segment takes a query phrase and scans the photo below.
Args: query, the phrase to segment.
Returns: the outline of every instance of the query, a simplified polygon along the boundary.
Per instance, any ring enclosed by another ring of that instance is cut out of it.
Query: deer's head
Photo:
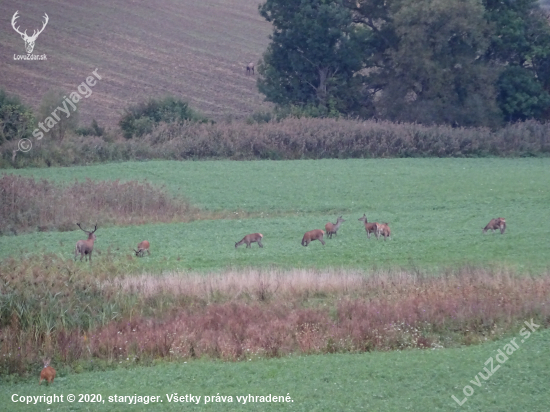
[[[45,21],[43,23],[43,27],[39,30],[34,30],[32,36],[27,36],[26,31],[22,33],[16,25],[16,21],[18,17],[18,11],[16,11],[12,18],[12,26],[17,33],[19,33],[25,42],[25,47],[28,54],[32,54],[35,44],[35,42],[39,34],[43,31],[47,24],[49,20],[48,16],[45,12],[44,17]]]

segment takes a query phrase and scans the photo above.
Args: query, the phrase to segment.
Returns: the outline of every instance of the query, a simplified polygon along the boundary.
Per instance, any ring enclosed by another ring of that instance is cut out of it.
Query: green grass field
[[[37,383],[39,369],[36,370],[36,379],[14,384],[0,384],[1,411],[35,411],[51,409],[57,411],[122,411],[162,410],[170,411],[193,410],[245,410],[268,411],[272,410],[315,411],[419,411],[464,411],[497,412],[517,411],[546,412],[550,401],[547,385],[550,378],[550,330],[538,330],[521,344],[519,333],[499,341],[473,347],[438,350],[416,350],[400,352],[380,352],[350,355],[333,355],[298,357],[231,363],[196,361],[185,363],[162,364],[152,367],[121,368],[113,371],[76,374],[71,371],[60,370],[54,384],[49,387]],[[499,364],[495,359],[498,349],[502,349],[515,335],[519,348],[485,381],[478,377],[480,388],[470,381],[480,372],[487,376],[485,362],[492,356],[495,369]],[[10,402],[13,394],[30,396],[49,395],[77,395],[77,402],[52,405],[26,405]],[[158,404],[136,405],[109,403],[109,395],[159,396],[164,401]],[[238,403],[236,396],[250,395],[289,395],[293,402],[283,404],[263,403]],[[166,394],[190,395],[201,396],[199,405],[184,403],[169,403]],[[78,403],[79,394],[100,394],[105,403]],[[204,396],[233,396],[233,403],[204,403]],[[451,398],[452,394],[461,402],[464,398],[463,389],[468,384],[475,391],[461,407]]]
[[[535,273],[550,267],[550,228],[545,218],[550,200],[548,178],[550,159],[382,159],[378,160],[335,160],[280,162],[138,162],[55,169],[17,170],[19,174],[64,182],[91,177],[95,179],[146,179],[210,212],[231,211],[235,219],[201,220],[186,223],[117,227],[100,227],[93,257],[99,263],[110,252],[113,259],[132,273],[178,270],[217,270],[229,267],[338,267],[361,268],[406,266],[434,272],[447,267],[501,265]],[[122,367],[115,370],[79,373],[60,366],[54,385],[38,387],[39,364],[33,379],[0,382],[0,410],[117,411],[146,410],[203,410],[398,411],[546,411],[550,402],[547,386],[550,376],[548,330],[540,329],[491,377],[479,387],[469,382],[486,367],[484,363],[515,336],[519,336],[519,330],[504,340],[466,348],[293,357],[232,363],[203,360],[180,363],[163,363],[150,367]],[[75,242],[84,235],[78,230],[71,232],[46,232],[0,237],[0,258],[48,252],[71,258]],[[10,402],[12,395],[75,394],[100,394],[107,404],[75,403],[28,405]],[[346,220],[337,235],[323,247],[318,241],[305,248],[299,245],[304,232],[334,221],[341,213]],[[365,213],[371,220],[391,222],[392,240],[367,239],[362,223],[356,220]],[[108,403],[108,396],[119,395],[158,395],[164,402],[159,405],[131,405]],[[237,395],[268,395],[290,395],[293,401],[284,405],[259,403],[243,405],[235,400]],[[235,249],[233,244],[246,234],[259,231],[264,234],[264,248]],[[508,226],[506,234],[481,234],[482,227],[493,217],[506,217]],[[200,406],[167,402],[166,393],[202,395]],[[151,242],[151,256],[140,259],[128,259],[132,247],[145,238]],[[204,396],[233,395],[234,403],[204,403]],[[460,408],[451,395],[463,400],[462,388],[470,384],[475,392]],[[241,213],[253,212],[254,218],[238,218]]]
[[[238,266],[323,267],[357,267],[361,268],[402,266],[437,269],[468,264],[483,265],[505,264],[521,270],[542,270],[550,265],[548,245],[550,226],[537,223],[547,212],[550,196],[547,174],[550,159],[381,159],[374,160],[263,161],[245,162],[137,162],[69,168],[22,170],[17,173],[65,182],[90,177],[97,179],[146,179],[190,200],[194,204],[208,211],[233,211],[234,219],[204,220],[187,223],[118,227],[100,227],[97,233],[96,252],[104,253],[110,249],[116,258],[125,261],[138,241],[149,239],[152,255],[136,262],[138,270],[155,271],[179,269],[210,270]],[[72,255],[75,242],[84,235],[81,231],[60,233],[50,232],[0,238],[0,258],[35,252],[53,252],[68,257]],[[346,219],[336,236],[324,246],[315,241],[305,249],[300,244],[304,231],[321,227],[341,214]],[[364,212],[371,221],[390,222],[392,240],[368,240],[362,223],[357,220]],[[506,234],[482,234],[481,230],[490,219],[499,216],[506,217],[508,226]],[[255,244],[247,251],[243,245],[235,251],[234,243],[252,231],[264,234],[263,250]],[[256,213],[255,218],[239,219],[241,211]]]

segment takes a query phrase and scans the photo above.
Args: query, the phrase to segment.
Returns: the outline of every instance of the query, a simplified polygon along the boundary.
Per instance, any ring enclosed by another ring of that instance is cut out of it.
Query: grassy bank
[[[418,411],[472,411],[495,412],[519,410],[537,412],[546,412],[550,399],[546,384],[550,378],[548,341],[550,337],[549,330],[540,330],[532,334],[487,381],[480,379],[481,388],[470,383],[483,369],[488,358],[494,358],[513,336],[520,338],[518,329],[514,329],[513,335],[502,340],[472,347],[434,350],[410,350],[398,352],[375,352],[360,354],[335,354],[319,356],[295,356],[276,359],[232,363],[189,361],[185,363],[160,364],[153,367],[121,368],[113,371],[76,373],[67,369],[58,368],[58,377],[51,387],[38,386],[39,365],[34,368],[35,376],[27,381],[14,384],[0,383],[0,398],[10,411],[36,411],[51,407],[59,411],[86,410],[139,411],[148,408],[165,411],[196,410],[277,410],[286,409],[300,411],[380,411],[387,412]],[[106,404],[67,402],[51,405],[28,405],[10,402],[12,395],[50,395],[59,393],[68,394],[90,393],[101,394]],[[159,396],[163,403],[146,405],[142,403],[136,405],[109,403],[108,396],[123,395]],[[273,403],[237,403],[236,396],[250,395],[289,395],[293,402],[283,404]],[[169,403],[166,394],[190,395],[201,396],[201,403]],[[204,397],[217,395],[233,396],[233,403],[204,403]],[[464,397],[463,388],[467,385],[473,386],[474,392],[461,407],[450,397],[455,395],[461,402]]]

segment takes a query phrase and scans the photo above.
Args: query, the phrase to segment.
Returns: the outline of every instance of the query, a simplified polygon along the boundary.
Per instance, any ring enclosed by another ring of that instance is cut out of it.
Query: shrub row
[[[533,121],[517,123],[495,131],[484,128],[453,128],[449,126],[427,126],[379,121],[365,121],[338,119],[289,118],[265,123],[230,122],[213,124],[207,123],[160,124],[150,133],[138,139],[125,140],[121,137],[75,137],[59,142],[54,142],[47,138],[33,142],[33,148],[27,153],[15,152],[17,142],[8,142],[0,147],[1,152],[0,167],[64,166],[113,161],[153,159],[170,159],[174,160],[223,158],[240,160],[253,159],[287,159],[356,158],[405,157],[470,157],[493,156],[548,156],[550,152],[550,124],[543,124]]]

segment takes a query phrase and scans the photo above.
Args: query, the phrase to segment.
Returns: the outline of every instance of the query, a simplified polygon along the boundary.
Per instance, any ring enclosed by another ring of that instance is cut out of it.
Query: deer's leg
[[[263,246],[261,242],[262,241],[258,241],[258,243],[259,247],[263,248]]]

